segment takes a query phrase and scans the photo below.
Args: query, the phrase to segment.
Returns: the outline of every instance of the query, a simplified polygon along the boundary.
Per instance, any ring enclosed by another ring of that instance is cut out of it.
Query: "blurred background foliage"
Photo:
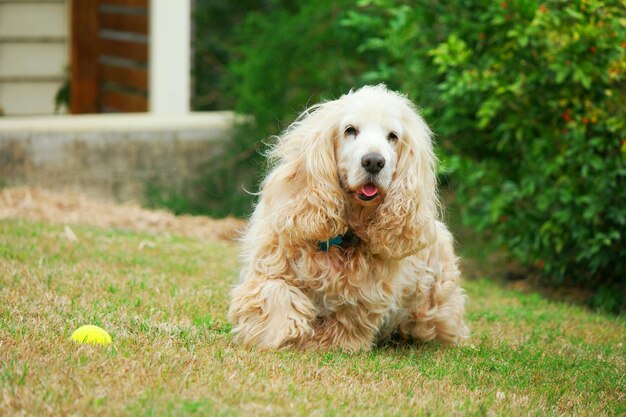
[[[597,302],[611,309],[624,309],[626,268],[626,6],[622,0],[539,1],[535,0],[483,1],[467,0],[347,0],[238,2],[198,0],[196,13],[195,56],[195,108],[202,109],[232,108],[246,117],[224,157],[212,162],[200,180],[181,193],[154,193],[153,198],[177,211],[206,212],[212,215],[248,215],[255,197],[243,190],[255,191],[263,172],[263,142],[286,127],[304,108],[323,99],[332,99],[360,85],[385,82],[390,88],[402,91],[423,109],[423,115],[437,134],[438,151],[443,162],[441,176],[450,184],[465,224],[487,235],[548,284],[577,284],[598,289]]]

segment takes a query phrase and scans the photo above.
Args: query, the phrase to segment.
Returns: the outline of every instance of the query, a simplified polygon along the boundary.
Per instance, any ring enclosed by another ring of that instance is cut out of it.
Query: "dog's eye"
[[[395,132],[390,132],[388,135],[387,140],[391,142],[394,142],[398,140],[398,136],[397,135]]]
[[[345,129],[344,133],[348,136],[356,136],[358,132],[356,128],[353,126],[349,126]]]

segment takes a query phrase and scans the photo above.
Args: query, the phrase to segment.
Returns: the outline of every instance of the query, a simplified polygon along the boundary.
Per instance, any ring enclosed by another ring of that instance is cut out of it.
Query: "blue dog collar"
[[[343,242],[343,237],[344,236],[340,235],[324,241],[319,242],[319,247],[322,251],[327,252],[331,246],[341,246]]]

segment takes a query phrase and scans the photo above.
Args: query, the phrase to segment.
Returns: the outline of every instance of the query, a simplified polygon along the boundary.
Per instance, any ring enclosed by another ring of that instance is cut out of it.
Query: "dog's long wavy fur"
[[[338,99],[313,106],[303,113],[280,137],[269,154],[273,167],[262,183],[260,197],[242,242],[240,283],[233,289],[229,315],[235,339],[244,345],[275,349],[290,347],[305,349],[339,348],[350,351],[367,350],[394,332],[409,340],[459,342],[468,337],[469,331],[463,319],[466,298],[460,286],[460,273],[451,235],[444,224],[440,222],[435,172],[436,161],[431,142],[432,133],[409,99],[380,85],[351,92]],[[340,182],[336,158],[339,136],[339,119],[357,102],[361,104],[371,102],[373,106],[384,102],[401,119],[404,134],[399,138],[396,170],[383,201],[372,211],[351,203]],[[360,238],[360,244],[350,247],[333,246],[326,252],[319,249],[319,242],[343,234],[350,229]]]

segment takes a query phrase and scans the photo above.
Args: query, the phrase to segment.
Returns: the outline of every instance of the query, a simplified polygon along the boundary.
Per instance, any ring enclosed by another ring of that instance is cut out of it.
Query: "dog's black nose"
[[[368,153],[362,157],[361,162],[362,165],[365,170],[373,174],[377,173],[383,168],[385,164],[385,160],[383,156],[377,153]]]

